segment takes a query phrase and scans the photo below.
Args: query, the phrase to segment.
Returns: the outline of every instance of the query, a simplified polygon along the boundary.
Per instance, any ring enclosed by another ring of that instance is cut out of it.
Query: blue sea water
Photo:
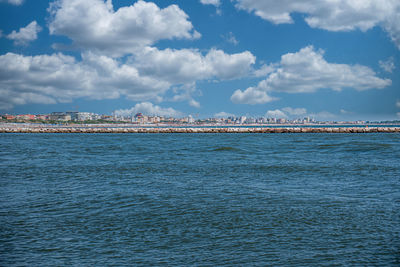
[[[0,266],[209,266],[400,266],[400,134],[48,134],[0,134]]]

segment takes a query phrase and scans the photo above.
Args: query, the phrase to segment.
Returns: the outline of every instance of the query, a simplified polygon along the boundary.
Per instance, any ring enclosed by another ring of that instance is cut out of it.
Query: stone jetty
[[[19,127],[14,126],[12,127],[2,126],[0,129],[0,133],[156,133],[160,134],[167,133],[400,133],[400,127],[278,127],[256,127],[252,128],[248,127],[185,127],[182,128],[178,127],[127,127],[76,127],[72,126],[68,127],[52,127],[48,126],[32,127],[23,126]]]

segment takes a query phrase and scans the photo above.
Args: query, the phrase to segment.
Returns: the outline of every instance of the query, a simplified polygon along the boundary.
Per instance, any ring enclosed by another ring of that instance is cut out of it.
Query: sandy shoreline
[[[400,133],[400,127],[281,127],[277,128],[257,127],[252,128],[230,127],[209,127],[200,128],[190,127],[180,128],[174,127],[151,128],[143,127],[101,127],[103,128],[95,127],[29,127],[25,126],[17,127],[13,126],[9,127],[3,125],[0,129],[0,133]]]

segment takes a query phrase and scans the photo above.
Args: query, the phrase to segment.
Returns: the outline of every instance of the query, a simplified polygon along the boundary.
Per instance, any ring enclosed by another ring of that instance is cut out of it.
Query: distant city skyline
[[[116,123],[151,124],[170,124],[217,125],[267,125],[272,124],[305,125],[309,124],[326,125],[338,125],[349,124],[353,125],[380,124],[388,124],[397,125],[400,120],[384,120],[380,121],[366,120],[344,120],[340,121],[330,120],[317,120],[310,116],[302,117],[290,118],[273,114],[267,114],[263,116],[254,117],[250,116],[237,116],[230,114],[220,114],[219,116],[207,117],[194,117],[191,115],[175,114],[178,116],[148,114],[140,112],[136,113],[121,113],[113,112],[113,114],[100,114],[89,112],[68,111],[66,112],[52,112],[48,114],[0,114],[0,122],[3,127],[9,124],[31,123],[35,124],[46,123],[83,123],[87,124],[110,123]]]
[[[322,121],[387,120],[399,120],[400,114],[400,2],[374,0],[365,2],[346,0],[336,2],[312,0],[300,4],[288,1],[257,0],[159,0],[155,1],[113,0],[54,0],[48,1],[18,0],[1,0],[0,5],[0,114],[44,114],[56,111],[83,111],[101,114],[130,114],[140,112],[162,116],[207,118],[236,116],[285,118],[290,119],[309,117]]]

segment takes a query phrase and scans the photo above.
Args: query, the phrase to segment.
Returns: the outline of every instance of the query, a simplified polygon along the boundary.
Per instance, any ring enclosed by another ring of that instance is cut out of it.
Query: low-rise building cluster
[[[1,122],[33,122],[56,123],[117,123],[146,124],[180,124],[203,125],[211,124],[220,125],[250,125],[273,124],[364,124],[369,122],[361,121],[356,121],[338,122],[332,121],[326,122],[321,122],[309,117],[295,119],[277,118],[255,117],[239,116],[240,117],[231,116],[224,118],[217,118],[195,119],[190,115],[185,117],[178,118],[145,114],[139,113],[123,116],[114,114],[112,115],[100,115],[95,113],[71,111],[72,112],[53,112],[49,114],[42,114],[36,115],[28,114],[12,115],[8,114],[0,115]]]
[[[10,114],[0,115],[0,119],[7,121],[45,121],[68,122],[82,122],[86,121],[109,120],[113,120],[113,116],[101,115],[95,113],[83,112],[53,112],[49,114],[45,114],[35,115],[31,114],[9,115]]]
[[[290,120],[283,118],[272,118],[260,117],[256,118],[243,116],[237,117],[236,117],[230,116],[232,117],[224,118],[216,118],[208,119],[209,122],[225,124],[287,124],[285,123],[292,124],[299,124],[316,123],[316,121],[315,120],[308,117],[301,119],[296,119]]]

